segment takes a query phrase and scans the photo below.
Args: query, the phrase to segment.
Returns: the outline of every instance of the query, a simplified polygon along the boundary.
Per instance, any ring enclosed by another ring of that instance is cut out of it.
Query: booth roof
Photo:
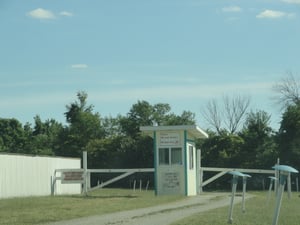
[[[153,137],[153,132],[156,131],[178,131],[182,130],[182,131],[186,130],[190,135],[198,139],[198,138],[205,139],[203,138],[208,138],[208,134],[197,126],[195,125],[177,125],[175,126],[141,126],[140,129],[142,132],[152,137]]]

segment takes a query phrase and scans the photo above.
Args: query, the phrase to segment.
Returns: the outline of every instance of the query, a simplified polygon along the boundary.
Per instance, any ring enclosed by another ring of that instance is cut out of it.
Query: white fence
[[[55,170],[57,169],[68,168],[77,169],[81,168],[81,160],[77,158],[46,157],[42,156],[30,156],[11,154],[0,154],[0,198],[20,197],[31,196],[45,196],[51,194],[51,180]],[[69,184],[65,185],[58,181],[56,188],[56,194],[81,194],[81,184]]]

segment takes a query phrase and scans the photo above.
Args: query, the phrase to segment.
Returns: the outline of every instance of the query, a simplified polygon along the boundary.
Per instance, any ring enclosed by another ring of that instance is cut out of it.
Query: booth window
[[[162,165],[168,165],[169,163],[169,148],[159,148],[159,164]]]
[[[181,166],[182,162],[182,152],[181,148],[171,148],[171,164],[180,164]]]
[[[182,163],[182,148],[159,148],[159,164],[162,165],[167,165],[174,164],[181,165]]]
[[[194,151],[193,146],[189,146],[189,168],[190,170],[194,169]]]

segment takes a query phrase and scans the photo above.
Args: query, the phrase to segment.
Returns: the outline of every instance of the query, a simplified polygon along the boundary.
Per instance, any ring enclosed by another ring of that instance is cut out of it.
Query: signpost
[[[80,183],[84,183],[84,174],[83,170],[77,169],[79,170],[74,170],[62,171],[62,178],[61,183],[63,184]]]
[[[278,221],[281,204],[282,200],[282,196],[287,178],[290,174],[291,173],[298,173],[298,170],[297,170],[292,167],[285,165],[277,165],[272,168],[279,172],[280,172],[280,176],[279,181],[280,184],[277,196],[276,203],[273,220],[272,225],[277,225]]]

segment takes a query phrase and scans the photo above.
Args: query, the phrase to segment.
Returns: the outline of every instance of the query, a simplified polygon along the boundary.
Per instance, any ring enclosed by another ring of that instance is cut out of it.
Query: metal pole
[[[280,176],[280,182],[279,180],[280,185],[279,187],[277,196],[275,209],[274,214],[272,225],[277,225],[278,221],[279,215],[282,199],[282,197],[284,189],[285,184],[288,174],[284,172],[282,172],[282,174]]]
[[[296,191],[299,192],[299,184],[298,180],[299,180],[297,176],[296,179]]]
[[[275,170],[275,175],[276,179],[274,183],[274,187],[275,193],[277,196],[279,185],[279,180],[280,172],[277,170]],[[280,165],[280,160],[281,159],[277,158],[277,163],[276,164],[277,166]]]
[[[267,205],[269,203],[271,195],[273,183],[273,179],[270,179],[269,192],[268,192]],[[275,184],[275,181],[274,182]]]
[[[290,200],[291,196],[291,173],[288,173],[287,179],[287,183],[288,197]]]
[[[235,195],[238,181],[238,177],[235,175],[233,175],[232,184],[232,193],[230,205],[229,214],[228,223],[231,224],[232,224],[233,220],[232,216],[233,212],[234,200]]]
[[[247,178],[245,175],[243,178],[243,188],[242,203],[242,211],[244,214],[246,210],[245,209],[245,198],[246,188]]]

